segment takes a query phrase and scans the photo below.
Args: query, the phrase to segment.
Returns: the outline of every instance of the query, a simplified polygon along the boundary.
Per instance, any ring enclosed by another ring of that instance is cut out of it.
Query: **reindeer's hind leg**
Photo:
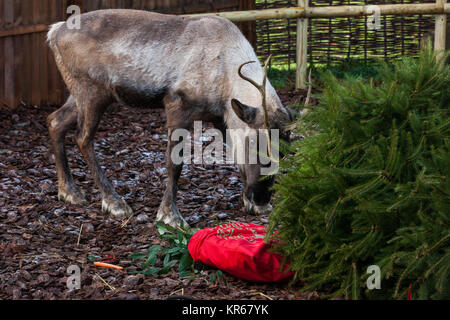
[[[106,109],[113,100],[105,90],[93,84],[87,84],[78,88],[75,97],[77,104],[78,113],[77,128],[77,143],[89,167],[95,181],[102,195],[102,209],[105,213],[109,213],[116,218],[132,215],[132,210],[120,196],[115,191],[113,186],[107,179],[95,156],[93,141],[101,118]]]
[[[69,168],[64,144],[67,131],[76,127],[77,121],[77,109],[74,98],[70,96],[66,103],[59,109],[48,116],[47,121],[51,143],[51,146],[54,153],[58,179],[58,199],[66,201],[73,204],[81,204],[86,202],[84,195],[75,184]]]

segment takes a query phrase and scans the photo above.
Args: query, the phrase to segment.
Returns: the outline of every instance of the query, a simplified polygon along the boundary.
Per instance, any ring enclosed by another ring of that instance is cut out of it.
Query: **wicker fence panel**
[[[434,30],[434,15],[415,15],[411,16],[382,16],[380,29],[370,30],[367,26],[367,17],[356,17],[322,18],[310,19],[309,28],[308,51],[309,59],[314,65],[323,64],[329,65],[350,58],[366,61],[378,58],[391,59],[406,55],[416,55],[419,49],[419,44],[424,35]],[[296,60],[296,19],[277,19],[279,20],[258,21],[256,25],[257,35],[257,54],[262,57],[273,54],[273,64],[294,64]],[[424,1],[412,0],[389,0],[385,1],[371,0],[360,1],[354,0],[310,0],[310,6],[366,5],[387,4],[394,4],[433,3],[433,0]],[[256,0],[256,9],[288,7],[297,5],[297,0]]]

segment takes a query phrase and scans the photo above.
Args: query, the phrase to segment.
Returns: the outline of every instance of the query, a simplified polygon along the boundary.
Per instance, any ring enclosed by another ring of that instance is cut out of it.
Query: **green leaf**
[[[191,273],[193,264],[193,260],[189,252],[185,252],[181,258],[179,264],[179,269],[180,273],[185,271]]]
[[[181,252],[183,248],[179,247],[173,247],[175,248],[171,248],[164,251],[164,253],[169,254],[175,255],[180,252]]]
[[[161,269],[160,274],[164,274],[168,273],[173,266],[177,264],[178,261],[177,260],[174,260],[170,261]]]
[[[171,256],[170,254],[166,254],[163,262],[163,266],[165,267],[169,264]]]
[[[96,262],[100,260],[102,258],[94,256],[93,256],[89,256],[88,255],[87,260],[91,262]]]
[[[161,269],[156,267],[152,267],[142,272],[142,274],[146,275],[150,275],[156,277],[158,277],[158,273],[159,273]]]
[[[162,248],[162,246],[160,245],[151,245],[153,246],[149,247],[148,252],[151,254],[155,253],[155,254],[159,252]]]
[[[179,277],[182,278],[190,277],[188,279],[189,281],[195,278],[195,276],[189,277],[191,275],[191,271],[187,270],[183,270],[185,271],[180,271],[179,273]]]
[[[147,254],[143,253],[134,253],[136,254],[132,254],[131,253],[130,258],[134,260],[139,260],[143,259],[147,257]]]
[[[176,229],[170,226],[158,222],[155,224],[158,229],[159,236],[170,244],[167,248],[160,245],[153,245],[148,248],[148,254],[138,253],[132,255],[133,260],[139,260],[146,259],[146,261],[140,264],[141,268],[145,270],[145,274],[156,276],[159,274],[166,274],[177,264],[179,265],[178,270],[181,277],[186,277],[192,274],[193,270],[196,274],[198,271],[193,268],[193,262],[188,250],[188,240],[192,235],[193,230],[189,229],[179,228]],[[157,264],[158,258],[164,256],[162,263],[163,267],[159,268],[153,267]]]
[[[171,226],[163,223],[159,221],[155,223],[155,224],[158,230],[158,232],[160,235],[164,235],[164,234],[169,232],[170,233],[174,233],[175,231],[175,229]]]
[[[147,267],[155,265],[155,264],[157,260],[157,255],[155,254],[150,254],[145,262],[142,267],[143,268],[147,268]]]

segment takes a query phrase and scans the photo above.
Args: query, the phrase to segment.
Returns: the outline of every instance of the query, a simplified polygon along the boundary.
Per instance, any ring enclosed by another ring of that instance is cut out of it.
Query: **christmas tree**
[[[324,86],[318,105],[297,121],[297,133],[306,137],[291,144],[290,153],[281,163],[282,174],[275,185],[275,208],[270,220],[270,231],[276,231],[277,248],[290,262],[290,268],[296,272],[294,280],[303,284],[303,290],[322,290],[332,296],[343,296],[347,298],[406,299],[409,291],[414,293],[414,299],[439,299],[450,298],[449,276],[450,260],[450,103],[449,66],[444,63],[445,59],[438,60],[429,46],[423,50],[417,59],[405,58],[389,65],[383,63],[378,70],[379,76],[376,81],[353,78],[338,80],[330,73],[323,74]],[[381,289],[369,290],[366,282],[370,275],[366,269],[372,265],[380,266]]]

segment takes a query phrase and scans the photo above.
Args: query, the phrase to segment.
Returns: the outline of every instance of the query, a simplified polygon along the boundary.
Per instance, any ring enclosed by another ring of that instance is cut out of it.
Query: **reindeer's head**
[[[242,67],[255,61],[246,62],[239,67],[238,72],[239,76],[257,88],[261,96],[258,100],[260,105],[247,105],[245,101],[240,101],[236,99],[231,99],[231,105],[234,112],[244,124],[245,128],[233,140],[234,142],[239,141],[238,148],[243,148],[245,156],[244,163],[238,162],[244,184],[243,197],[245,208],[248,212],[259,214],[270,212],[272,209],[270,202],[272,194],[271,189],[273,182],[273,176],[266,176],[268,171],[270,171],[268,167],[273,167],[274,161],[278,161],[278,139],[289,140],[289,133],[286,129],[286,125],[293,120],[292,115],[289,110],[283,107],[280,100],[271,86],[267,84],[267,69],[271,56],[265,62],[262,84],[258,84],[253,80],[247,77],[242,74]],[[251,161],[250,155],[255,149],[259,152],[256,163]],[[265,155],[269,157],[270,161],[265,163],[261,160]],[[271,95],[267,95],[267,87],[272,90]],[[277,150],[271,150],[274,145]]]

